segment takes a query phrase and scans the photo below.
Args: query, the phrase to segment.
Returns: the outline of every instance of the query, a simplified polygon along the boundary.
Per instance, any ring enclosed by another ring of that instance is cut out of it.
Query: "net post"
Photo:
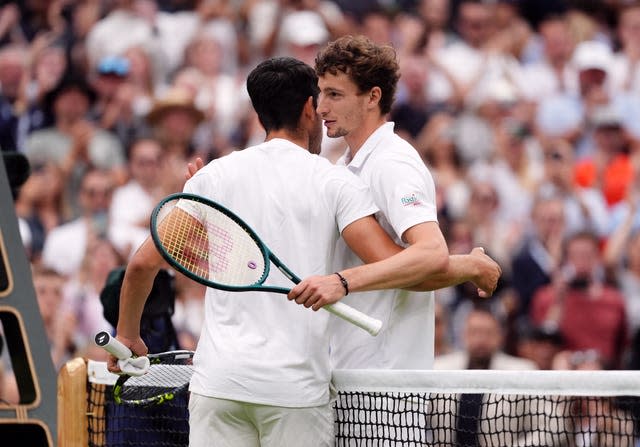
[[[58,410],[58,447],[88,446],[87,412],[86,410],[87,396],[86,386],[87,380],[87,368],[86,361],[82,358],[78,357],[70,360],[63,365],[58,375],[57,394],[58,401],[57,406]]]

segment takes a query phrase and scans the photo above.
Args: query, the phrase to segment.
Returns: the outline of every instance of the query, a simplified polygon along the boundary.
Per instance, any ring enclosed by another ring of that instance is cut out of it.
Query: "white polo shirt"
[[[186,183],[184,190],[213,199],[234,212],[252,228],[276,256],[300,277],[331,272],[336,242],[345,226],[360,218],[373,214],[377,211],[367,187],[352,173],[286,140],[276,139],[234,153],[211,162]],[[328,323],[330,313],[321,310],[316,312],[291,302],[282,294],[259,292],[229,292],[207,289],[205,301],[205,320],[194,360],[195,372],[190,385],[192,391],[207,396],[262,404],[292,407],[308,407],[326,404],[329,400],[330,369]],[[265,284],[287,287],[294,285],[273,265]]]
[[[378,336],[373,337],[336,319],[332,319],[332,364],[334,368],[345,369],[432,369],[434,355],[434,292],[410,292],[402,290],[385,290],[350,294],[341,301],[383,321],[383,327]],[[376,213],[376,219],[397,244],[407,246],[401,240],[401,235],[412,226],[425,222],[437,221],[435,186],[433,179],[417,152],[411,145],[393,132],[394,124],[389,122],[377,129],[367,140],[346,167],[354,173],[369,186],[380,212]],[[337,270],[362,264],[360,260],[340,238],[337,244]],[[337,162],[345,164],[346,155]]]

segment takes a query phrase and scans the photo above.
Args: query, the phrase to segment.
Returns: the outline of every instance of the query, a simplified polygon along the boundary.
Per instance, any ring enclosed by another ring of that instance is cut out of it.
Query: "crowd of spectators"
[[[501,349],[511,356],[527,357],[541,368],[552,368],[551,353],[595,352],[604,368],[640,368],[640,80],[640,3],[632,1],[526,0],[351,0],[27,0],[0,3],[0,143],[3,151],[20,151],[29,159],[32,174],[14,199],[24,244],[31,263],[49,335],[64,342],[51,347],[56,367],[73,355],[101,358],[90,342],[93,333],[105,325],[98,294],[110,270],[124,264],[146,234],[150,211],[161,196],[182,190],[187,163],[199,156],[208,161],[260,141],[265,136],[252,110],[244,86],[245,77],[258,61],[273,55],[292,55],[313,65],[315,54],[325,43],[343,34],[364,34],[379,43],[389,43],[396,48],[402,75],[391,117],[397,132],[414,144],[436,180],[441,225],[452,253],[464,253],[480,245],[503,267],[504,275],[494,297],[482,301],[468,284],[438,291],[438,353],[465,349],[466,322],[479,305],[490,310],[502,327]],[[202,288],[176,277],[176,325],[183,348],[192,348],[200,328]],[[346,148],[342,139],[324,139],[322,155],[334,161]],[[533,341],[552,343],[552,348],[535,351]]]

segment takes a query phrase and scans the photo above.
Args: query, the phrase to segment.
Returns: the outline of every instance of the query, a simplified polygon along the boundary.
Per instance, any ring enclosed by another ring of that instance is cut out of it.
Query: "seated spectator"
[[[36,164],[31,167],[31,173],[27,180],[20,188],[15,203],[15,208],[17,216],[27,227],[30,236],[29,253],[29,260],[36,265],[40,262],[45,241],[50,232],[64,222],[67,215],[66,208],[63,198],[64,183],[58,167],[52,163],[46,164]]]
[[[208,160],[207,154],[198,154],[194,139],[195,132],[206,116],[195,104],[195,96],[192,91],[179,87],[172,87],[161,98],[157,99],[146,118],[151,130],[151,134],[162,146],[166,162],[171,168],[167,171],[170,175],[164,180],[171,183],[170,190],[175,191],[181,191],[185,180],[182,174],[187,163],[194,160],[196,156],[200,156],[204,159]]]
[[[104,238],[96,238],[89,243],[80,268],[65,284],[63,292],[63,301],[61,305],[59,322],[56,332],[56,337],[61,342],[57,345],[58,351],[54,353],[55,358],[62,359],[80,356],[95,360],[106,361],[107,353],[95,344],[94,340],[95,334],[101,331],[106,331],[110,332],[114,329],[103,316],[103,308],[100,299],[100,294],[110,271],[123,264],[123,259],[112,244]]]
[[[171,180],[174,174],[170,172],[171,166],[166,163],[164,151],[159,142],[151,138],[140,138],[134,142],[129,150],[129,164],[130,180],[124,185],[115,188],[109,210],[109,238],[126,258],[133,254],[139,246],[149,234],[149,221],[152,210],[161,198],[171,193],[180,192],[176,189],[172,189],[173,184]]]
[[[438,192],[442,194],[442,200],[440,204],[449,219],[457,219],[464,215],[465,209],[469,199],[470,189],[466,175],[466,168],[458,152],[455,142],[455,117],[447,113],[436,113],[429,120],[418,138],[416,147],[434,178]]]
[[[565,222],[567,234],[585,230],[593,231],[600,237],[605,237],[609,228],[609,217],[605,200],[600,189],[581,187],[575,184],[574,166],[575,156],[573,147],[569,141],[562,139],[549,139],[544,146],[544,165],[545,173],[544,178],[537,191],[538,195],[556,195],[563,198],[565,205]]]
[[[531,226],[526,230],[520,246],[512,259],[511,272],[512,270],[511,283],[516,294],[517,306],[516,311],[520,318],[528,318],[530,305],[533,295],[537,289],[550,283],[553,272],[558,268],[561,262],[562,250],[562,244],[566,235],[565,230],[565,205],[562,197],[554,195],[547,196],[541,195],[534,200],[531,212]]]
[[[481,307],[476,307],[467,315],[463,335],[463,349],[458,351],[440,356],[435,358],[434,369],[438,370],[459,369],[489,369],[512,370],[528,370],[537,369],[536,364],[530,360],[507,355],[502,350],[504,339],[500,320],[491,311]]]
[[[26,154],[32,164],[53,162],[61,169],[67,186],[65,194],[72,205],[76,203],[79,180],[84,170],[93,167],[108,171],[115,181],[121,181],[124,177],[125,160],[123,148],[115,135],[97,127],[86,119],[96,93],[84,79],[71,76],[63,78],[56,88],[47,95],[46,101],[47,107],[53,112],[54,126],[33,132],[26,141]]]
[[[91,241],[101,237],[105,237],[108,223],[108,213],[113,187],[113,183],[108,173],[97,169],[93,169],[86,172],[81,180],[79,195],[79,206],[82,215],[71,221],[63,224],[51,230],[45,241],[42,256],[42,264],[65,276],[69,277],[78,272]]]
[[[593,145],[587,156],[576,163],[575,170],[576,182],[579,186],[596,188],[601,190],[609,207],[613,206],[620,202],[625,196],[627,189],[633,180],[634,171],[629,154],[628,156],[629,142],[624,131],[622,117],[612,106],[601,106],[594,110],[591,117],[591,125],[593,129]]]
[[[561,332],[564,341],[563,348],[570,350],[596,349],[610,368],[620,368],[628,342],[627,314],[624,298],[618,289],[604,282],[604,267],[599,238],[592,232],[580,232],[570,236],[565,243],[563,251],[563,264],[555,270],[551,284],[543,286],[536,291],[533,297],[530,314],[533,324],[556,328]]]
[[[61,315],[61,308],[63,301],[63,291],[65,283],[65,278],[54,270],[37,266],[32,269],[33,282],[39,309],[43,322],[46,335],[49,343],[53,362],[56,370],[69,358],[64,355],[64,349],[60,345],[64,340],[57,338]]]
[[[21,84],[26,74],[27,64],[27,48],[21,45],[8,45],[0,48],[0,150],[7,151],[14,151],[23,150],[19,141],[19,128],[20,112],[15,106],[21,95]],[[0,9],[0,14],[2,14],[2,9]]]

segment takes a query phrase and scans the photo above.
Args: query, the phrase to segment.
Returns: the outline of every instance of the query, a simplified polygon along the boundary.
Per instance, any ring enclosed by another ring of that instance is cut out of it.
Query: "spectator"
[[[466,173],[466,167],[459,154],[455,142],[455,117],[448,113],[437,113],[432,116],[420,134],[416,146],[422,157],[433,175],[438,190],[442,198],[439,205],[443,207],[448,218],[453,219],[459,218],[464,215],[464,211],[470,195],[470,189]]]
[[[434,369],[438,370],[459,369],[490,369],[513,370],[525,370],[538,369],[532,361],[507,355],[502,350],[504,341],[501,323],[495,314],[485,308],[477,307],[467,315],[463,335],[463,350],[440,356],[435,359]]]
[[[530,211],[533,193],[543,179],[544,173],[542,150],[537,140],[532,136],[530,128],[526,121],[513,117],[508,117],[497,122],[494,128],[493,140],[495,145],[494,153],[489,160],[477,160],[468,171],[470,179],[485,178],[490,178],[496,186],[500,201],[499,213],[504,221],[522,225]]]
[[[164,57],[158,40],[155,35],[152,23],[145,19],[137,8],[138,3],[134,0],[114,0],[112,10],[103,18],[96,22],[90,30],[86,38],[86,50],[90,67],[96,67],[103,58],[109,56],[121,56],[129,47],[140,46],[148,51],[154,63],[154,67],[158,67],[159,72],[164,76],[164,67],[162,66]]]
[[[512,286],[516,294],[517,306],[517,314],[522,318],[528,318],[530,305],[533,295],[537,289],[550,283],[553,272],[560,266],[562,253],[562,245],[565,235],[565,206],[564,201],[561,197],[552,195],[548,196],[540,195],[534,201],[531,211],[531,226],[527,229],[519,247],[512,260]]]
[[[44,265],[68,277],[77,273],[92,241],[106,235],[108,212],[114,183],[108,173],[101,170],[93,169],[86,172],[80,181],[79,204],[81,215],[75,219],[51,230],[45,241],[42,257],[42,261]]]
[[[640,95],[640,67],[638,63],[640,60],[640,4],[629,2],[625,5],[621,5],[618,17],[618,23],[617,32],[621,47],[621,49],[615,56],[612,68],[612,79],[614,87],[619,91],[637,95]]]
[[[542,59],[524,65],[520,89],[525,96],[536,103],[551,96],[568,92],[577,92],[577,74],[571,63],[571,58],[575,44],[566,16],[562,15],[552,15],[542,20],[538,29],[543,49]]]
[[[191,161],[198,155],[208,159],[207,155],[197,153],[194,138],[196,130],[205,117],[204,113],[196,107],[193,92],[181,87],[175,87],[168,90],[161,98],[157,99],[146,118],[151,130],[151,134],[162,146],[167,167],[167,176],[163,179],[169,191],[181,191],[185,180],[182,173],[187,162]]]
[[[62,224],[66,215],[63,197],[64,181],[58,167],[54,163],[44,164],[37,163],[31,166],[31,174],[20,189],[15,204],[16,215],[28,226],[30,236],[29,253],[29,258],[32,263],[39,264],[46,237],[55,228]]]
[[[629,326],[632,339],[628,366],[632,369],[640,369],[640,227],[639,223],[640,199],[640,181],[637,181],[633,188],[630,188],[625,205],[624,218],[608,238],[604,253],[604,262],[616,281],[625,299]]]
[[[30,48],[30,61],[27,72],[22,80],[20,98],[16,104],[16,108],[21,114],[17,137],[17,146],[20,150],[24,150],[25,139],[28,133],[50,126],[53,122],[53,117],[50,110],[46,110],[45,98],[47,94],[57,86],[65,72],[67,72],[69,67],[63,43],[60,39],[45,34],[36,38]]]
[[[607,106],[612,108],[618,113],[622,120],[623,127],[634,136],[640,135],[640,127],[632,117],[636,115],[640,109],[640,101],[634,95],[624,95],[613,88],[610,74],[613,61],[613,54],[609,46],[602,42],[593,40],[582,42],[576,46],[572,56],[572,63],[577,72],[578,86],[578,92],[570,92],[545,98],[540,101],[536,117],[536,125],[539,132],[550,137],[563,137],[576,142],[576,155],[578,159],[588,155],[592,144],[592,130],[593,115],[600,107]]]
[[[627,318],[624,298],[618,289],[604,282],[604,266],[598,238],[593,232],[580,232],[568,237],[563,252],[563,264],[554,272],[551,284],[540,288],[534,294],[530,313],[533,324],[558,328],[564,339],[563,349],[574,350],[592,349],[598,351],[608,368],[621,368],[624,353],[627,348],[628,340]]]
[[[567,234],[585,230],[594,231],[598,236],[603,237],[607,234],[609,218],[605,199],[601,191],[595,188],[585,188],[575,184],[575,177],[574,170],[575,162],[574,147],[565,139],[548,139],[544,145],[544,165],[545,173],[544,178],[537,190],[537,194],[548,195],[557,195],[563,198],[565,203],[565,221]]]
[[[198,129],[196,145],[199,152],[210,158],[209,153],[218,151],[223,152],[230,146],[237,124],[240,113],[248,106],[248,96],[243,95],[241,82],[237,80],[234,76],[224,72],[223,68],[226,62],[223,58],[222,48],[218,40],[208,33],[200,32],[195,36],[186,49],[184,66],[195,71],[194,75],[198,77],[193,86],[195,90],[194,105],[205,114],[206,121]],[[184,71],[180,71],[173,82],[175,86]]]
[[[95,360],[106,361],[107,353],[95,344],[94,337],[100,331],[112,332],[113,328],[104,317],[100,294],[110,271],[123,264],[123,260],[115,248],[108,240],[101,238],[95,238],[89,242],[80,267],[65,284],[63,292],[63,301],[61,305],[56,337],[61,342],[57,345],[58,351],[54,353],[55,358],[67,360],[74,357],[79,356]]]
[[[629,142],[624,132],[622,118],[614,108],[605,106],[596,108],[592,114],[591,123],[593,130],[593,146],[586,157],[576,163],[575,172],[577,184],[583,187],[593,187],[601,190],[609,207],[613,206],[623,199],[629,186],[633,182],[634,170],[628,152]]]
[[[510,275],[510,259],[520,237],[522,231],[520,223],[503,219],[499,213],[500,207],[500,198],[496,187],[491,178],[484,178],[472,181],[470,187],[470,197],[466,209],[465,218],[471,226],[474,246],[482,246],[501,266],[505,275]]]
[[[163,168],[164,161],[163,150],[158,141],[148,138],[143,138],[134,142],[129,151],[129,164],[130,179],[125,185],[115,188],[109,210],[109,236],[121,253],[127,258],[134,253],[139,246],[149,235],[149,221],[152,210],[163,196],[175,191],[165,189],[163,183]]]
[[[0,47],[0,150],[9,151],[23,150],[18,145],[18,123],[20,116],[14,106],[17,100],[20,99],[20,91],[21,83],[26,73],[26,60],[27,49],[20,45],[12,45],[10,46]]]
[[[63,300],[63,292],[65,281],[63,276],[51,269],[36,266],[32,270],[32,274],[35,292],[39,310],[43,321],[45,331],[50,348],[54,367],[57,369],[69,358],[62,355],[64,351],[62,339],[58,338],[58,333],[61,315],[61,307]]]
[[[63,78],[56,88],[48,94],[46,100],[47,108],[52,111],[54,118],[54,126],[36,131],[29,135],[26,144],[26,154],[32,164],[53,162],[58,166],[63,174],[66,186],[65,195],[75,206],[79,181],[84,170],[94,167],[109,172],[115,182],[120,182],[124,177],[125,160],[123,148],[116,137],[111,133],[96,127],[87,117],[92,103],[95,98],[95,92],[84,79],[70,76]],[[79,210],[74,209],[74,217]]]

